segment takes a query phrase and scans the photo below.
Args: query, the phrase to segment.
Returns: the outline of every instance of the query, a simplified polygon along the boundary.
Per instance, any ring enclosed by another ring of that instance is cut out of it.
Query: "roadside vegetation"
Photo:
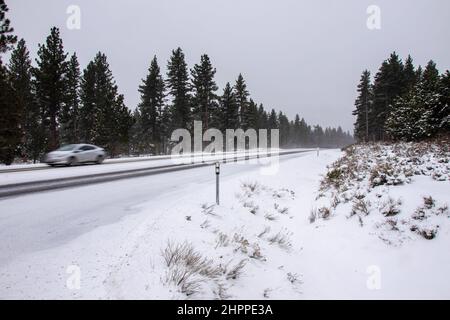
[[[408,143],[403,142],[390,144],[377,143],[356,145],[346,148],[343,156],[329,167],[321,182],[319,193],[316,200],[316,206],[311,211],[309,222],[314,223],[317,219],[326,220],[331,219],[335,216],[343,214],[350,220],[356,219],[361,227],[368,225],[377,236],[387,243],[398,244],[417,235],[425,239],[432,239],[436,237],[441,224],[447,223],[450,216],[446,199],[435,200],[433,195],[434,191],[449,189],[450,177],[450,154],[449,145],[447,140],[430,142]],[[417,207],[411,209],[411,203],[418,203]],[[423,187],[425,183],[432,188]],[[434,182],[430,184],[427,178]],[[425,181],[419,177],[426,177]],[[408,184],[412,188],[405,188]]]
[[[204,235],[203,239],[214,239],[210,241],[202,241],[204,246],[200,249],[195,247],[194,242],[179,242],[169,241],[161,251],[162,258],[165,266],[165,273],[161,280],[163,285],[182,297],[188,299],[193,299],[205,297],[213,297],[217,299],[227,299],[233,297],[233,290],[239,287],[244,279],[254,278],[258,281],[262,281],[269,276],[281,279],[278,285],[291,288],[293,295],[300,295],[301,275],[284,267],[280,261],[286,260],[296,249],[292,241],[292,231],[286,227],[292,217],[290,206],[295,197],[295,193],[291,190],[283,188],[274,189],[255,181],[244,181],[236,192],[233,204],[225,207],[204,203],[199,209],[199,214],[195,216],[186,216],[186,223],[198,222],[198,231]],[[276,291],[273,287],[267,286],[260,293],[260,298],[271,298]]]

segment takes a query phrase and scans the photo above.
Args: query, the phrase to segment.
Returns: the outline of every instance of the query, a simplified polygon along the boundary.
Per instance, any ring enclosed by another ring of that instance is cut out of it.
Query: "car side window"
[[[78,149],[81,151],[85,151],[89,150],[88,147],[89,146],[82,146]]]

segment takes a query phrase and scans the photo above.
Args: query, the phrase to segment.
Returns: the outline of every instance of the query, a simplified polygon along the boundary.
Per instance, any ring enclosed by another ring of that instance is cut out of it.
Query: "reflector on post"
[[[215,167],[216,174],[220,174],[220,163],[218,162],[216,162]]]
[[[218,162],[217,161],[215,165],[216,181],[216,204],[219,205],[219,181],[220,167],[220,163]]]

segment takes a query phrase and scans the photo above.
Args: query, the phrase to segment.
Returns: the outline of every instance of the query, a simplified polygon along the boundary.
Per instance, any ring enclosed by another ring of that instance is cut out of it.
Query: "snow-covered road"
[[[97,227],[117,221],[121,218],[134,212],[134,207],[144,202],[153,201],[167,197],[172,197],[178,193],[183,194],[195,189],[197,185],[211,184],[211,200],[214,200],[215,194],[213,188],[215,184],[214,168],[209,167],[187,170],[146,177],[123,180],[118,181],[28,195],[0,200],[0,266],[23,253],[46,249],[58,246],[79,236],[84,233]],[[257,168],[257,164],[242,163],[222,165],[221,174],[222,179],[239,175],[247,171]],[[150,165],[148,163],[127,163],[116,166],[133,168]],[[42,178],[54,174],[57,170],[50,170],[46,175],[41,172],[34,172],[34,177]],[[70,168],[70,174],[78,170],[82,172],[89,171],[90,166]],[[282,156],[280,162],[303,154]],[[30,174],[24,172],[11,174],[20,176]],[[109,169],[105,166],[94,168],[98,171],[104,168]],[[161,161],[153,161],[151,165],[157,165]],[[165,164],[169,160],[160,160]]]
[[[156,156],[137,158],[106,159],[104,165],[94,165],[90,164],[71,167],[58,167],[52,168],[42,164],[34,165],[16,165],[4,168],[0,168],[0,187],[4,187],[14,185],[32,182],[58,180],[69,178],[88,177],[96,175],[108,174],[142,170],[176,165],[180,164],[199,163],[206,161],[222,160],[224,157],[228,160],[241,159],[247,157],[252,157],[256,158],[259,155],[263,157],[270,153],[283,155],[298,152],[300,153],[314,150],[312,149],[297,149],[281,150],[259,153],[255,151],[247,152],[229,153],[214,155],[203,155],[205,156],[196,155],[192,158],[188,155],[176,157],[164,156]]]

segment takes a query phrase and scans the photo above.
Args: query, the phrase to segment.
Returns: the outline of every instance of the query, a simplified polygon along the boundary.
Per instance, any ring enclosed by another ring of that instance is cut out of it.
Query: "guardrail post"
[[[219,183],[220,167],[220,163],[218,162],[217,161],[215,165],[216,181],[216,204],[218,205],[220,204],[219,193]]]

